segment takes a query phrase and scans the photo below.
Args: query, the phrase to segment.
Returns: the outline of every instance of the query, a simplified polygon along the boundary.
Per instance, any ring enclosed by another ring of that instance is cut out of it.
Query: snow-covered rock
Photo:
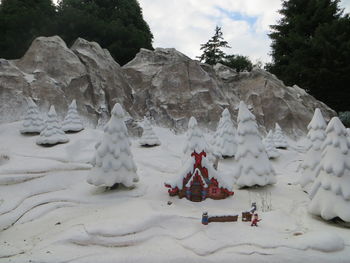
[[[237,149],[236,136],[236,130],[232,121],[230,113],[228,109],[225,109],[222,113],[222,117],[221,117],[216,131],[214,135],[213,147],[214,155],[226,158],[224,157],[232,157],[234,156]]]
[[[280,155],[280,154],[276,148],[276,146],[274,142],[274,135],[272,130],[270,130],[267,136],[264,138],[263,143],[265,147],[265,149],[269,159],[275,159],[279,157]]]
[[[350,222],[350,144],[346,137],[347,134],[344,126],[341,122],[338,117],[333,117],[326,128],[327,137],[322,146],[323,150],[321,164],[321,170],[312,187],[310,193],[311,201],[309,205],[309,212],[315,215],[321,216],[323,219],[328,220],[338,217],[346,222]]]
[[[300,185],[308,192],[312,184],[319,173],[321,166],[320,162],[321,162],[322,145],[326,137],[326,132],[325,132],[327,125],[322,115],[321,111],[317,108],[313,117],[311,121],[308,126],[309,131],[307,137],[310,143],[310,144],[304,157],[303,163],[301,165],[302,169],[302,174],[300,180]]]
[[[22,124],[22,129],[21,127],[20,131],[22,134],[29,133],[39,133],[43,130],[44,126],[44,121],[40,112],[37,106],[31,98],[28,98],[28,108],[26,114],[26,115]]]
[[[153,51],[142,49],[132,61],[122,67],[115,62],[107,50],[103,49],[96,43],[78,39],[70,50],[59,36],[41,37],[35,39],[23,58],[14,61],[0,60],[0,87],[2,91],[0,99],[0,122],[20,120],[27,105],[25,98],[32,97],[42,111],[47,111],[50,105],[56,105],[57,114],[61,117],[65,115],[67,102],[77,99],[83,121],[93,125],[99,123],[101,127],[108,121],[112,107],[117,102],[121,103],[132,119],[140,119],[144,116],[151,116],[157,124],[179,130],[185,130],[188,120],[192,116],[209,128],[214,128],[223,109],[228,108],[234,119],[237,114],[235,109],[241,99],[251,106],[262,130],[271,130],[274,123],[279,122],[289,136],[302,134],[316,107],[320,108],[327,120],[336,113],[298,87],[287,87],[273,75],[260,69],[255,69],[249,73],[237,73],[223,65],[211,66],[192,60],[174,49],[157,49]]]
[[[254,115],[249,110],[245,103],[241,100],[239,107],[239,111],[237,120],[238,124],[237,133],[237,151],[235,157],[238,164],[238,172],[236,184],[241,188],[244,187],[249,187],[257,185],[259,186],[263,186],[276,183],[276,177],[275,172],[269,160],[261,139],[259,133]]]
[[[94,165],[88,176],[87,181],[89,183],[96,186],[105,186],[110,187],[120,183],[127,187],[133,186],[139,179],[139,178],[136,172],[137,170],[130,148],[131,143],[129,139],[127,129],[124,122],[125,114],[121,105],[118,103],[113,107],[111,119],[104,128],[104,134],[100,142],[96,146]]]
[[[143,146],[156,146],[161,144],[160,140],[159,139],[156,135],[152,128],[152,127],[149,121],[146,117],[144,117],[143,126],[143,131],[142,136],[139,141],[140,145]]]
[[[51,106],[49,111],[45,125],[45,127],[41,132],[39,137],[37,138],[36,143],[40,145],[54,145],[60,143],[65,143],[69,141],[68,137],[65,134],[62,129],[60,124],[59,123],[56,112],[54,106]]]
[[[281,128],[277,122],[275,125],[274,137],[274,141],[276,148],[285,149],[288,147],[288,143],[287,142],[284,134]]]
[[[80,131],[84,129],[84,126],[82,120],[81,120],[77,110],[77,107],[76,100],[73,100],[71,104],[69,106],[67,114],[63,122],[62,126],[62,130],[66,132],[76,132]]]

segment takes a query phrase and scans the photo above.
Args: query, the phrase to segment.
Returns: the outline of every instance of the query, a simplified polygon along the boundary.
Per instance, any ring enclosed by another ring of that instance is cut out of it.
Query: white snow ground
[[[125,188],[109,191],[89,185],[86,180],[96,141],[102,135],[101,131],[87,129],[77,134],[67,134],[71,142],[49,148],[42,147],[35,144],[36,136],[24,136],[19,133],[20,122],[0,125],[0,157],[4,151],[9,158],[0,161],[0,229],[6,229],[0,232],[0,262],[147,262],[303,262],[310,259],[314,262],[350,262],[350,229],[332,223],[328,223],[307,213],[308,195],[295,183],[299,178],[298,168],[303,157],[295,150],[279,150],[282,157],[272,162],[277,174],[277,185],[251,190],[235,190],[234,196],[224,200],[216,201],[209,199],[201,203],[194,203],[175,197],[169,197],[163,182],[173,178],[181,170],[182,147],[185,139],[184,135],[174,135],[168,129],[154,128],[163,144],[159,147],[151,148],[143,148],[139,146],[137,140],[133,140],[132,150],[138,169],[140,180],[136,188],[129,190]],[[262,220],[256,228],[245,222],[211,223],[207,226],[201,224],[202,211],[208,211],[209,215],[239,213],[248,210],[252,201],[257,201],[259,215]],[[226,172],[235,171],[235,160],[227,159],[219,162],[219,170]],[[261,212],[262,198],[272,205],[272,211]],[[302,151],[296,142],[290,142],[295,149]],[[168,205],[168,200],[174,203]]]

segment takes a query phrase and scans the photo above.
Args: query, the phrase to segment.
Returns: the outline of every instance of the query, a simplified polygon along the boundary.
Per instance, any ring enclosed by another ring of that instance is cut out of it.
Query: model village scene
[[[144,0],[0,0],[0,263],[233,263],[278,263],[285,262],[350,263],[350,92],[350,5],[348,0],[290,0],[166,1]]]

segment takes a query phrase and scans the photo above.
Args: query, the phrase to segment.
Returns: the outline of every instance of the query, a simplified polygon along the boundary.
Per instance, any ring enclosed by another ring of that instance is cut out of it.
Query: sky
[[[255,63],[259,61],[265,63],[271,60],[269,55],[271,41],[267,35],[269,31],[269,25],[275,24],[279,20],[279,15],[277,11],[281,8],[281,0],[138,0],[142,8],[144,18],[149,25],[154,36],[153,47],[174,48],[188,56],[194,59],[201,54],[200,45],[205,43],[213,36],[216,25],[220,26],[225,40],[229,43],[230,49],[224,49],[225,53],[230,54],[238,54],[247,56]],[[350,12],[350,0],[341,0],[341,6],[346,12]]]
[[[174,48],[192,58],[201,55],[200,44],[206,43],[214,34],[215,26],[221,26],[224,38],[232,48],[223,50],[228,54],[238,54],[248,56],[254,62],[261,61],[265,63],[271,60],[269,55],[271,43],[267,35],[269,31],[269,25],[274,24],[278,21],[279,17],[278,11],[281,7],[281,0],[138,0],[143,10],[144,18],[149,25],[154,36],[153,46],[157,47]],[[340,5],[350,13],[350,0],[342,0]]]

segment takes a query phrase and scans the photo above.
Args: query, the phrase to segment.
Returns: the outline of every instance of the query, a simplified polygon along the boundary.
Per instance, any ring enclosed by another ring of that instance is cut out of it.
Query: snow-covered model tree
[[[275,159],[279,157],[280,155],[280,154],[276,148],[274,141],[274,136],[272,131],[271,129],[266,137],[263,141],[264,146],[269,159]]]
[[[189,121],[188,128],[188,130],[186,134],[186,140],[184,150],[183,148],[184,157],[183,161],[186,162],[189,157],[190,159],[192,152],[201,153],[202,151],[206,152],[206,153],[208,157],[207,157],[210,161],[214,161],[213,158],[211,149],[207,143],[200,128],[198,126],[196,119],[192,116]]]
[[[161,144],[160,140],[158,138],[153,130],[149,121],[146,117],[144,117],[143,126],[143,132],[139,142],[141,146],[156,146]]]
[[[87,182],[96,186],[104,186],[111,187],[120,184],[122,184],[127,187],[134,186],[134,183],[138,181],[137,169],[130,149],[131,144],[128,135],[127,128],[124,122],[125,115],[121,105],[118,102],[113,108],[109,122],[105,125],[104,134],[100,142],[96,146],[94,165],[88,176]]]
[[[69,141],[68,137],[66,135],[61,128],[61,126],[59,123],[56,112],[54,106],[51,106],[48,115],[45,125],[45,127],[41,132],[39,137],[37,138],[36,143],[40,145],[53,145],[61,143],[65,143]]]
[[[63,122],[62,126],[62,130],[66,132],[76,132],[80,131],[84,129],[84,126],[82,120],[81,120],[77,111],[77,107],[76,100],[73,100],[71,104],[69,105],[68,112]]]
[[[322,154],[321,167],[320,172],[313,185],[310,192],[311,201],[309,205],[309,212],[315,215],[319,215],[326,220],[330,220],[338,217],[346,222],[350,222],[350,144],[346,137],[346,129],[338,117],[333,117],[326,128],[327,137],[322,146],[323,151]]]
[[[259,186],[263,186],[276,183],[275,172],[269,160],[258,131],[258,127],[254,115],[250,112],[245,103],[241,100],[239,107],[239,111],[237,120],[238,124],[237,133],[237,151],[235,157],[238,164],[238,171],[236,184],[241,188],[244,187],[249,187],[257,185]]]
[[[300,180],[300,184],[308,193],[311,187],[320,170],[321,152],[321,147],[326,137],[326,133],[325,130],[327,125],[322,115],[321,111],[317,108],[311,121],[308,126],[308,133],[307,137],[310,143],[310,144],[305,155],[304,160],[301,166],[303,170],[302,171],[302,175]]]
[[[281,128],[278,123],[275,124],[274,141],[276,148],[282,149],[286,149],[288,145],[284,134]]]
[[[237,148],[236,139],[236,130],[232,121],[230,113],[228,109],[225,109],[222,113],[217,130],[214,136],[213,147],[215,156],[216,155],[225,158],[234,156]]]
[[[39,133],[43,130],[44,126],[44,122],[42,117],[37,106],[31,98],[28,98],[28,107],[26,115],[21,128],[20,131],[22,134],[29,133]]]

